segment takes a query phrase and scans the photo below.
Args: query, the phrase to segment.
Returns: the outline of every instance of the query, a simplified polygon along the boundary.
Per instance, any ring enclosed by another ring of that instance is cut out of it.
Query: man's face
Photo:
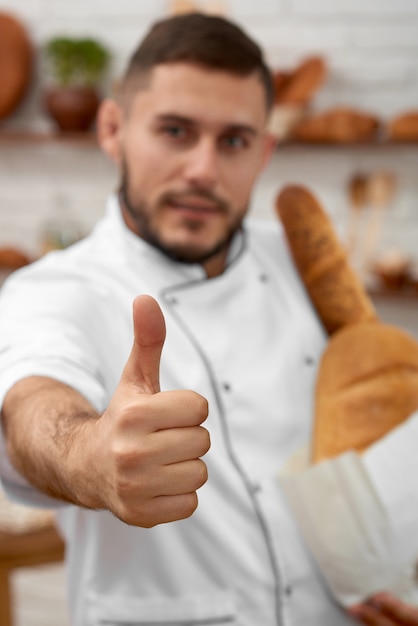
[[[152,72],[149,85],[136,93],[124,114],[120,132],[119,158],[122,180],[121,186],[124,217],[129,227],[140,236],[161,249],[171,257],[182,261],[203,263],[210,276],[222,272],[231,236],[240,226],[247,209],[253,185],[271,150],[269,141],[264,132],[266,117],[265,93],[258,76],[240,77],[220,71],[211,71],[186,63],[158,65]]]

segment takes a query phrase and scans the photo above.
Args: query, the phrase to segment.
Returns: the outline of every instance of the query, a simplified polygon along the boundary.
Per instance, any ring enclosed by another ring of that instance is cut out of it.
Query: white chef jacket
[[[93,511],[51,500],[28,485],[8,463],[4,447],[0,457],[3,485],[10,497],[33,505],[58,507],[58,518],[67,546],[70,609],[74,626],[192,625],[233,624],[240,626],[341,626],[354,623],[332,599],[301,538],[281,492],[277,476],[287,457],[310,437],[313,391],[317,364],[326,338],[291,260],[279,223],[249,220],[233,243],[228,266],[223,274],[208,281],[201,266],[173,262],[128,230],[122,219],[116,197],[110,197],[106,214],[89,237],[63,252],[53,252],[31,266],[15,273],[0,292],[0,404],[7,390],[23,376],[43,375],[58,379],[78,389],[100,412],[105,409],[116,387],[132,344],[132,300],[142,292],[156,297],[166,318],[167,336],[161,363],[161,390],[192,388],[209,400],[209,416],[205,424],[210,432],[212,445],[204,459],[208,467],[208,482],[198,491],[199,507],[189,519],[145,529],[128,526],[106,511]]]

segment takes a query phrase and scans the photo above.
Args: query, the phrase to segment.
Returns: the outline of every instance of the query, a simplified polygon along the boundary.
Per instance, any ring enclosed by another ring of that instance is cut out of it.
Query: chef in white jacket
[[[236,624],[240,626],[343,626],[357,621],[333,600],[302,540],[282,495],[277,477],[283,462],[310,436],[313,390],[317,365],[326,338],[293,265],[279,224],[247,220],[246,216],[254,183],[275,146],[265,127],[274,95],[270,75],[258,47],[236,26],[221,18],[190,14],[156,23],[131,59],[116,98],[102,103],[97,122],[100,147],[114,160],[120,173],[120,189],[110,197],[105,214],[89,237],[65,251],[53,253],[13,276],[3,287],[0,300],[0,401],[2,405],[2,448],[0,452],[2,484],[11,498],[33,505],[55,507],[67,548],[71,623],[75,626]],[[399,611],[409,609],[389,596],[396,609],[389,619],[384,599],[357,610],[357,615],[372,624],[418,623],[397,620]]]

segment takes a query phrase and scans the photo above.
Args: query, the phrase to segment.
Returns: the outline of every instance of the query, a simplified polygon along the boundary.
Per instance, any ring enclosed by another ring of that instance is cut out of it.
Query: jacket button
[[[222,386],[223,386],[224,391],[228,392],[231,391],[231,386],[228,382],[224,382]]]

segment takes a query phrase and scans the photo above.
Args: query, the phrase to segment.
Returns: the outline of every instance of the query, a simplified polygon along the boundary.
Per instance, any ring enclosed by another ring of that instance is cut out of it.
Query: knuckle
[[[137,507],[146,501],[152,491],[152,479],[148,470],[138,467],[138,463],[132,462],[128,463],[125,459],[124,463],[114,468],[112,479],[112,490],[116,499],[120,506],[128,510],[133,507]]]
[[[146,420],[148,408],[148,396],[144,394],[137,394],[134,398],[126,399],[123,404],[119,408],[117,418],[118,424],[121,429],[127,428],[128,429],[133,427],[138,428],[138,425]]]
[[[127,426],[130,426],[135,417],[137,413],[137,406],[131,402],[125,401],[123,405],[119,407],[117,415],[117,421],[119,428],[123,428]]]
[[[140,453],[137,449],[127,445],[126,442],[116,440],[111,443],[110,454],[110,458],[112,459],[115,473],[118,480],[123,480],[124,473],[137,464]]]
[[[153,451],[149,437],[143,434],[138,436],[136,433],[125,434],[114,438],[109,442],[109,461],[113,464],[114,470],[117,475],[134,470],[145,470],[148,466],[153,456]]]
[[[120,504],[124,510],[131,498],[132,492],[133,487],[131,481],[127,480],[124,475],[119,474],[115,477],[114,486],[114,492],[117,499]]]
[[[120,520],[128,525],[146,528],[150,528],[158,523],[153,518],[148,511],[141,508],[133,510],[129,508],[122,508],[120,512],[116,513],[116,515]]]

